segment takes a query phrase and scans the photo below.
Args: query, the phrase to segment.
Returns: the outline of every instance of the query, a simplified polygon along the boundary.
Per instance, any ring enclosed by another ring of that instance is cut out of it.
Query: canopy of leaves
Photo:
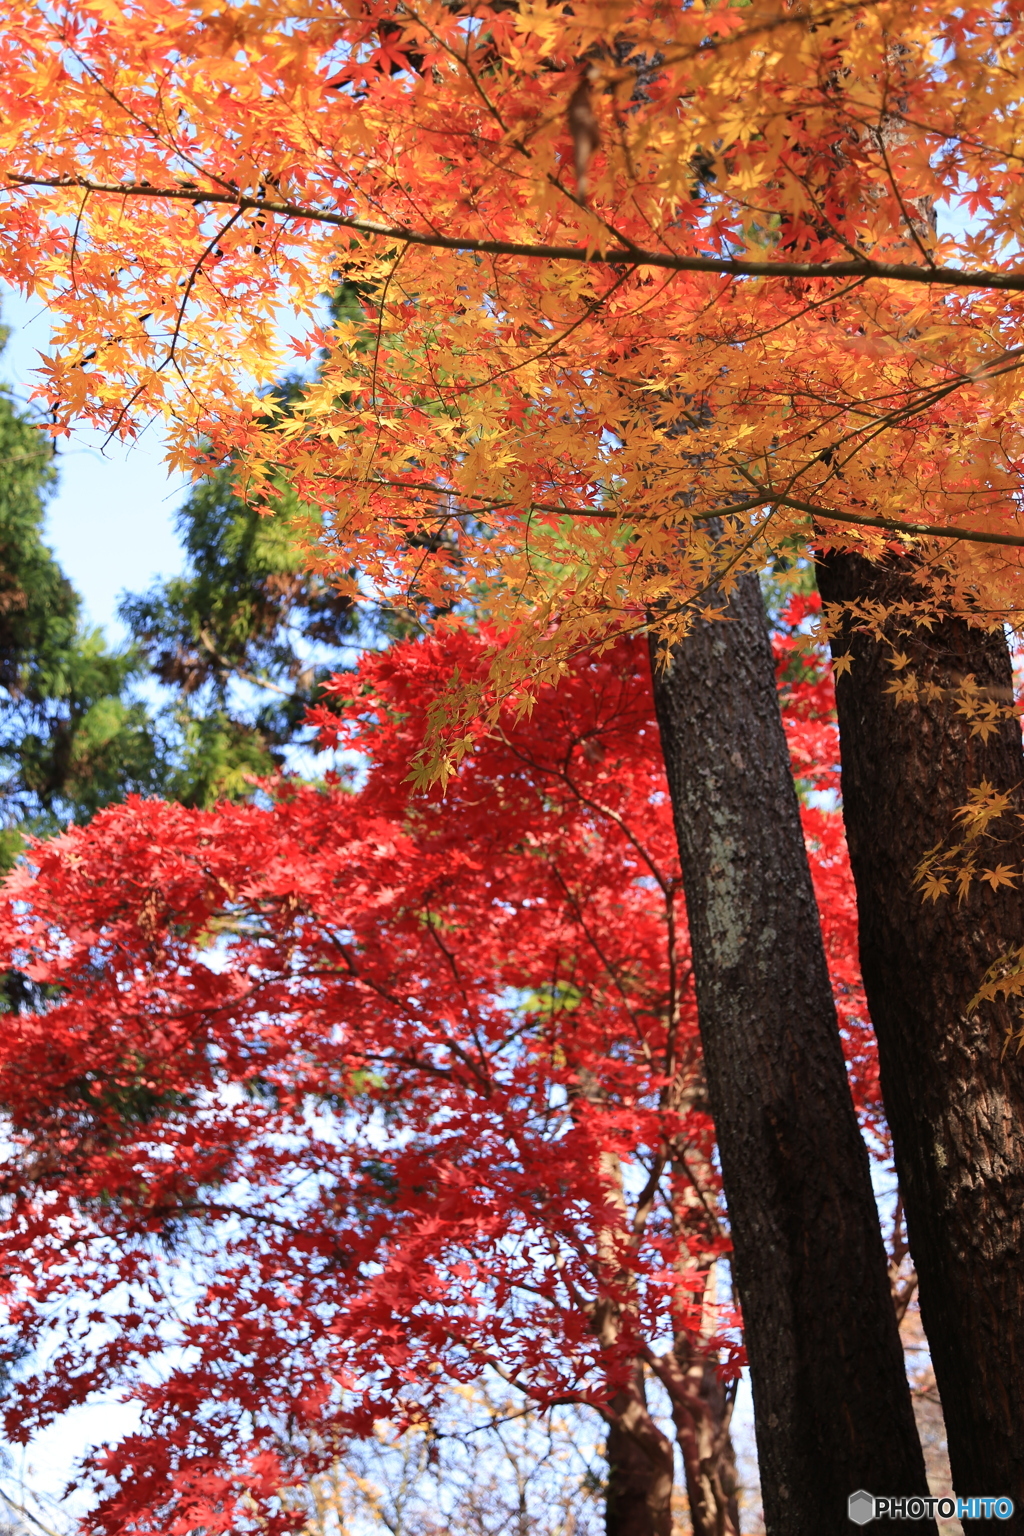
[[[0,1052],[9,1131],[2,1244],[9,1341],[30,1347],[6,1420],[16,1439],[113,1381],[141,1404],[141,1428],[93,1464],[102,1486],[96,1530],[285,1529],[300,1518],[278,1492],[329,1467],[347,1433],[366,1433],[376,1419],[424,1423],[445,1389],[493,1368],[538,1407],[569,1400],[607,1411],[611,1392],[637,1354],[661,1371],[658,1340],[681,1331],[736,1351],[730,1311],[701,1316],[708,1270],[728,1248],[703,1087],[673,830],[660,760],[645,646],[624,640],[602,659],[578,660],[558,690],[544,689],[530,718],[508,705],[476,740],[446,798],[412,795],[406,765],[426,730],[430,704],[455,668],[472,680],[486,673],[489,637],[462,634],[394,647],[335,680],[319,718],[327,737],[356,746],[370,764],[360,791],[284,783],[272,807],[224,805],[208,812],[137,798],[36,849],[3,893],[3,962],[55,996],[7,1016]],[[853,898],[838,815],[807,807],[805,817],[856,1096],[864,1115],[877,1115],[877,1089],[855,959]],[[834,788],[835,733],[827,684],[790,681],[786,707],[805,779]]]
[[[914,0],[838,5],[597,3],[394,6],[263,0],[85,0],[66,10],[15,0],[0,32],[5,277],[42,293],[58,314],[57,348],[40,387],[60,430],[78,414],[128,435],[153,411],[170,417],[178,463],[238,461],[246,497],[272,496],[282,466],[296,495],[324,513],[325,553],[351,585],[442,607],[466,591],[503,626],[506,686],[528,671],[554,676],[579,638],[657,610],[668,634],[706,605],[711,584],[789,541],[857,537],[870,552],[895,532],[926,543],[921,604],[950,601],[987,623],[1019,611],[1021,302],[1019,128],[1024,62],[1017,4]],[[324,355],[319,378],[278,413],[261,397],[280,364],[276,319],[284,302],[317,321],[341,274],[366,299],[367,315],[313,323],[297,350]],[[968,231],[936,237],[931,211],[943,201],[969,214]]]
[[[122,616],[133,634],[129,646],[111,649],[99,631],[83,627],[80,599],[42,537],[46,496],[56,483],[56,461],[35,420],[5,395],[0,395],[0,765],[3,798],[0,860],[8,865],[22,847],[25,833],[55,831],[131,794],[163,794],[193,805],[253,796],[255,780],[281,768],[288,748],[311,734],[302,727],[306,710],[357,634],[353,604],[302,564],[307,516],[285,489],[278,515],[270,520],[232,495],[228,470],[200,483],[179,513],[178,525],[188,565],[185,574],[123,602]],[[146,684],[164,684],[162,697]]]

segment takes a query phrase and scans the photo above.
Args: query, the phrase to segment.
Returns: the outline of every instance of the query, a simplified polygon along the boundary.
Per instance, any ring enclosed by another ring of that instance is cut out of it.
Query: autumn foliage
[[[711,583],[813,534],[878,552],[892,535],[928,550],[922,597],[997,617],[1019,609],[1020,542],[1015,500],[1024,453],[1017,374],[1021,361],[1020,173],[1017,137],[1024,73],[1018,5],[889,0],[884,3],[621,4],[295,3],[291,0],[80,0],[65,9],[11,0],[0,33],[1,275],[42,295],[56,316],[55,354],[45,362],[40,392],[59,434],[82,416],[130,438],[153,413],[168,420],[176,462],[203,468],[237,454],[245,495],[272,503],[277,472],[327,518],[321,557],[356,589],[442,606],[465,593],[502,628],[505,655],[492,674],[504,689],[528,672],[552,677],[578,639],[658,602],[665,632],[678,631],[707,603]],[[262,393],[281,365],[280,307],[306,316],[292,354],[318,360],[317,379],[283,412]],[[343,280],[360,302],[326,318],[320,298]],[[711,514],[725,515],[724,544],[707,532]]]
[[[980,1044],[971,996],[1019,941],[1019,849],[987,847],[969,895],[1003,902],[990,921],[955,915],[947,899],[964,853],[949,841],[958,806],[989,807],[1021,778],[1002,626],[1020,621],[1022,422],[1019,126],[1024,77],[1019,3],[575,0],[570,4],[285,0],[10,0],[0,30],[0,274],[48,304],[56,327],[37,393],[58,439],[84,419],[125,440],[159,417],[176,462],[200,476],[227,466],[246,512],[308,507],[308,560],[339,596],[406,608],[431,637],[342,679],[321,725],[368,760],[366,783],[268,786],[262,806],[197,814],[137,801],[47,849],[7,898],[17,1020],[7,1047],[17,1150],[9,1193],[24,1252],[10,1294],[23,1341],[56,1326],[81,1283],[103,1299],[47,1375],[22,1381],[22,1427],[119,1373],[148,1404],[139,1441],[115,1454],[107,1525],[133,1510],[150,1529],[244,1521],[240,1489],[280,1525],[271,1488],[307,1476],[347,1430],[425,1415],[440,1384],[491,1364],[542,1405],[566,1394],[609,1416],[638,1360],[668,1381],[667,1335],[729,1360],[729,1321],[700,1314],[706,1279],[726,1241],[698,1056],[675,854],[637,633],[652,627],[663,656],[781,560],[857,572],[829,591],[864,953],[895,955],[882,986],[865,960],[914,1248],[959,1486],[1019,1482],[1019,1426],[986,1361],[1019,1356],[1017,1238],[995,1214],[1019,1208],[1015,1154],[963,1150],[963,1129],[1019,1121],[1000,1019]],[[924,1487],[890,1314],[869,1183],[848,1108],[806,883],[797,942],[772,918],[776,956],[813,956],[819,982],[710,996],[728,958],[702,936],[700,875],[716,872],[686,744],[701,678],[674,710],[667,765],[686,870],[708,1066],[726,1169],[752,1173],[747,1207],[729,1170],[738,1269],[751,1213],[767,1212],[783,1233],[760,1321],[748,1312],[758,1410],[765,1484],[811,1536],[873,1467]],[[860,1109],[875,1105],[839,827],[825,802],[805,814]],[[718,1023],[771,1022],[745,1159],[730,1163],[729,1114],[755,1098],[718,1076]],[[835,790],[824,700],[793,655],[785,707],[799,775]],[[837,1367],[871,1356],[889,1387],[810,1381],[824,1344],[847,1317],[864,1329]],[[757,658],[776,783],[790,793],[757,601],[727,671]],[[712,769],[734,789],[737,835],[766,826],[761,778],[729,779],[730,743]],[[938,765],[952,799],[909,804],[880,850],[873,823]],[[787,892],[805,875],[795,814],[754,886],[785,865]],[[931,943],[915,883],[934,849],[944,940]],[[813,1242],[843,1189],[845,1247]],[[827,1297],[805,1281],[808,1250],[835,1260]],[[289,355],[309,366],[294,388],[271,389]],[[966,1064],[959,1088],[948,1075],[950,1019]],[[970,1219],[940,1214],[970,1186]],[[888,1007],[903,983],[918,979],[922,996]],[[1004,767],[970,775],[1000,741]],[[782,1040],[797,1064],[772,1077]]]
[[[2,1236],[11,1357],[29,1351],[6,1419],[17,1440],[99,1388],[114,1385],[143,1408],[140,1430],[98,1458],[92,1472],[106,1478],[95,1529],[154,1531],[285,1529],[294,1518],[275,1498],[282,1485],[303,1483],[375,1420],[422,1424],[445,1390],[491,1366],[537,1405],[578,1401],[604,1412],[633,1358],[663,1372],[662,1339],[681,1330],[732,1372],[741,1358],[735,1313],[704,1293],[713,1264],[729,1247],[706,1109],[678,872],[644,649],[627,638],[602,658],[583,660],[525,716],[507,704],[496,725],[481,730],[446,798],[413,794],[406,775],[432,700],[456,666],[471,680],[486,667],[487,641],[458,632],[374,655],[335,681],[323,735],[359,753],[361,783],[268,785],[268,803],[200,811],[138,798],[37,849],[3,894],[3,961],[20,975],[21,1007],[6,1018],[0,1060],[12,1129]],[[878,1096],[855,959],[853,901],[838,815],[826,807],[803,812],[859,1109],[874,1120]],[[831,685],[799,637],[805,602],[794,598],[779,657],[795,770],[810,788],[835,788]]]

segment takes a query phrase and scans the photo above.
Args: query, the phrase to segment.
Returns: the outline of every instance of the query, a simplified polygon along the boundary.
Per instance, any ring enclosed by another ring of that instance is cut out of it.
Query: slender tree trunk
[[[709,1098],[718,1137],[752,1383],[766,1525],[770,1536],[837,1536],[848,1531],[847,1496],[856,1489],[924,1494],[927,1487],[889,1288],[867,1157],[850,1097],[787,749],[779,712],[767,626],[758,583],[748,575],[737,586],[724,621],[701,623],[673,651],[668,668],[655,667],[655,696],[682,864]]]
[[[882,1088],[904,1202],[910,1247],[919,1278],[921,1310],[944,1410],[954,1486],[961,1495],[1012,1495],[1019,1513],[1000,1529],[1024,1530],[1024,1056],[1007,1039],[1021,1023],[1018,1006],[1004,1001],[967,1008],[990,964],[1024,941],[1024,899],[1019,882],[996,890],[977,880],[960,901],[956,893],[926,901],[913,881],[920,860],[954,831],[956,812],[983,781],[1011,796],[1011,812],[992,825],[978,847],[981,866],[1023,866],[1024,758],[1018,721],[1004,717],[987,736],[972,733],[962,684],[972,678],[984,697],[1005,707],[1013,698],[1010,660],[1004,639],[951,616],[925,630],[888,620],[881,639],[847,618],[832,647],[853,662],[837,682],[845,821],[858,899],[861,961],[868,1002],[878,1038]],[[819,583],[825,603],[893,604],[915,595],[909,562],[872,563],[853,553],[835,552],[819,560]],[[916,697],[897,703],[888,640],[909,659],[898,676],[916,682]],[[990,1529],[987,1522],[966,1522],[965,1529]]]
[[[635,1355],[628,1381],[613,1394],[606,1408],[608,1477],[605,1496],[605,1536],[672,1536],[672,1499],[674,1479],[674,1456],[672,1444],[648,1411],[644,1361]],[[600,1154],[601,1175],[606,1194],[608,1222],[598,1229],[596,1247],[600,1291],[590,1320],[602,1347],[610,1353],[621,1347],[625,1328],[635,1335],[637,1319],[632,1285],[622,1268],[619,1242],[630,1229],[621,1161],[617,1154],[607,1149]],[[580,1098],[592,1092],[586,1074],[581,1074]],[[601,1281],[612,1282],[604,1290]]]
[[[682,1456],[693,1536],[739,1536],[740,1524],[737,1497],[738,1482],[734,1448],[730,1432],[734,1395],[718,1375],[716,1359],[704,1340],[679,1333],[672,1353],[658,1358],[655,1367],[669,1395],[676,1436]]]
[[[734,1449],[729,1428],[734,1398],[719,1376],[715,1361],[709,1354],[696,1351],[683,1351],[677,1346],[677,1360],[691,1391],[690,1401],[695,1406],[687,1411],[685,1400],[673,1404],[673,1416],[683,1455],[685,1478],[691,1518],[692,1536],[739,1536],[740,1528],[737,1494],[738,1483]]]
[[[630,1386],[614,1398],[610,1406],[615,1416],[609,1426],[606,1444],[608,1467],[605,1507],[605,1536],[672,1536],[672,1497],[674,1477],[674,1458],[672,1445],[651,1417],[647,1405],[643,1365],[637,1360]]]
[[[720,1378],[714,1340],[720,1329],[718,1284],[722,1231],[716,1212],[717,1173],[704,1148],[686,1144],[681,1138],[673,1145],[671,1196],[673,1230],[685,1259],[677,1260],[684,1284],[674,1324],[674,1349],[654,1363],[669,1396],[675,1430],[683,1464],[693,1536],[740,1536],[736,1460],[730,1429],[735,1391]],[[708,1112],[706,1079],[702,1064],[679,1083],[674,1098],[678,1109],[684,1113],[698,1107]],[[699,1321],[693,1323],[694,1271],[703,1278]]]

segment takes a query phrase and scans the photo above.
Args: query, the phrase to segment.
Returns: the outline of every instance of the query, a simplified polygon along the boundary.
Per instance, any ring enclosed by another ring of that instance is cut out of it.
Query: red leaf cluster
[[[337,678],[322,730],[362,754],[364,783],[279,784],[264,805],[198,811],[138,798],[35,850],[3,892],[0,939],[28,1003],[9,1014],[0,1048],[1,1085],[9,1123],[2,1243],[10,1351],[28,1353],[6,1419],[17,1440],[103,1386],[117,1385],[143,1408],[140,1430],[97,1458],[93,1473],[106,1479],[94,1529],[172,1532],[292,1528],[297,1518],[277,1496],[330,1462],[347,1434],[426,1419],[444,1391],[491,1365],[541,1405],[568,1399],[602,1408],[633,1360],[682,1330],[739,1364],[735,1315],[703,1308],[706,1277],[728,1247],[703,1082],[675,847],[644,648],[631,640],[576,663],[562,685],[478,736],[448,794],[414,795],[406,775],[450,674],[486,678],[487,641],[458,632],[368,657],[354,675]],[[828,806],[805,813],[826,938],[863,1109],[874,1114],[873,1072],[856,967],[854,907],[839,818]],[[828,789],[837,757],[829,688],[816,663],[795,662],[781,642],[786,714],[799,774]]]

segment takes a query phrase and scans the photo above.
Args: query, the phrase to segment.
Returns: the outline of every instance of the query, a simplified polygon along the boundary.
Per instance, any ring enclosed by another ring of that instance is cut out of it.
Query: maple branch
[[[441,939],[429,907],[426,910],[426,924],[430,937],[447,961],[454,983],[463,999],[467,1017],[473,1018],[475,1013],[464,982],[460,974],[456,957]],[[471,1025],[471,1032],[480,1057],[480,1068],[474,1068],[468,1053],[463,1053],[448,1034],[444,1037],[451,1049],[458,1051],[482,1084],[486,1096],[490,1096],[493,1086],[490,1073],[487,1053],[480,1038],[476,1022]]]
[[[666,1082],[659,1096],[659,1108],[664,1109],[669,1102],[672,1086],[677,1074],[677,1050],[679,1033],[681,992],[680,979],[680,969],[677,947],[676,897],[679,886],[679,880],[674,877],[664,897],[665,910],[668,972],[668,1005],[666,1011],[666,1033],[663,1068]]]
[[[365,1063],[377,1063],[384,1066],[394,1066],[411,1068],[421,1073],[439,1078],[446,1082],[452,1083],[457,1081],[453,1070],[438,1066],[417,1056],[413,1052],[379,1051],[363,1049],[360,1055],[361,1061]],[[323,971],[316,974],[335,975],[349,974],[333,971]]]
[[[237,221],[245,210],[238,208],[225,222],[208,243],[193,265],[187,279],[175,322],[168,353],[169,360],[175,358],[176,350],[190,295],[201,271],[206,258],[216,250],[221,239]]]
[[[318,967],[313,974],[317,977],[331,974],[346,976],[357,981],[393,1007],[400,1017],[410,1019],[409,1011],[398,996],[371,975],[360,971],[352,959],[347,945],[336,940],[334,946],[340,953],[345,965],[345,971],[333,972],[324,967]],[[486,1068],[487,1055],[474,1026],[473,1033],[475,1042],[485,1065],[480,1067],[447,1031],[441,1031],[444,1045],[464,1066],[480,1085],[485,1097],[490,1097],[492,1090],[492,1084]],[[428,909],[427,916],[427,925],[442,952],[447,953],[434,932]],[[463,988],[463,996],[468,1009],[471,1005]],[[373,1053],[364,1050],[363,1055],[369,1060]],[[441,1073],[443,1069],[431,1069]]]
[[[656,1154],[647,1182],[638,1196],[631,1224],[634,1244],[638,1246],[646,1226],[647,1220],[654,1205],[655,1200],[668,1159],[667,1149],[663,1144]]]
[[[852,279],[892,281],[960,289],[1024,292],[1024,271],[968,270],[859,259],[831,262],[772,261],[687,255],[626,244],[607,248],[482,239],[467,235],[447,236],[434,231],[390,225],[294,203],[190,187],[158,187],[130,182],[107,183],[74,176],[40,177],[6,171],[3,178],[13,186],[44,189],[79,189],[100,195],[227,206],[242,212],[255,211],[297,221],[320,223],[403,244],[486,255],[503,255],[548,261],[565,261],[596,265],[653,267],[679,272],[705,273],[752,278]]]
[[[969,529],[956,525],[943,527],[919,523],[907,523],[897,519],[841,512],[833,508],[817,507],[812,503],[780,493],[770,492],[765,497],[766,501],[804,511],[815,518],[864,526],[883,528],[895,532],[930,538],[941,538],[1014,547],[1024,547],[1024,536],[992,533]]]
[[[648,1065],[653,1067],[654,1063],[652,1052],[622,978],[629,973],[609,959],[587,920],[578,900],[571,890],[557,863],[545,859],[556,883],[560,888],[567,903],[573,912],[585,937],[610,978],[621,1000],[622,1005],[634,1029],[638,1043]]]
[[[850,513],[834,508],[821,507],[766,486],[758,495],[706,511],[688,511],[689,520],[697,522],[738,515],[771,504],[793,508],[827,520],[881,528],[918,537],[941,538],[1024,548],[1024,535],[1006,535],[965,528],[960,525],[936,525],[906,522],[899,519]],[[512,510],[517,503],[460,492],[453,488],[373,477],[369,484],[397,490],[425,491],[452,499],[477,501],[480,512]],[[648,522],[653,518],[603,508],[574,507],[553,503],[534,502],[522,507],[525,514],[540,513],[601,521]],[[756,478],[737,465],[740,473],[753,484],[758,484]]]
[[[679,1366],[674,1354],[658,1355],[646,1344],[642,1344],[642,1357],[665,1388],[672,1402],[681,1404],[694,1416],[707,1420],[711,1418],[709,1405],[689,1382],[686,1375]]]
[[[553,1267],[576,1309],[580,1314],[589,1318],[592,1313],[592,1304],[588,1302],[579,1289],[571,1275],[567,1272],[564,1254],[558,1250],[553,1235],[549,1230],[546,1235],[548,1249],[551,1255]],[[577,1257],[581,1259],[584,1267],[590,1267],[589,1253],[579,1251],[581,1246],[574,1233],[569,1233],[567,1240],[577,1249]]]
[[[474,1347],[464,1336],[454,1333],[450,1334],[451,1342],[464,1348],[470,1356],[481,1360],[492,1368],[501,1379],[521,1392],[528,1400],[540,1402],[544,1400],[542,1392],[525,1383],[487,1350]]]
[[[710,1194],[690,1164],[687,1157],[688,1145],[684,1144],[679,1147],[674,1163],[681,1167],[702,1207],[712,1231],[722,1238],[728,1238],[729,1234],[723,1226],[719,1215],[709,1202]]]
[[[534,771],[562,780],[579,803],[598,812],[616,825],[647,867],[663,894],[667,897],[672,880],[663,874],[648,851],[619,812],[602,802],[587,796],[572,778],[568,767],[550,767],[518,748],[499,725],[491,732],[516,757]]]
[[[451,1440],[464,1444],[466,1438],[474,1434],[496,1432],[502,1426],[522,1420],[538,1413],[535,1407],[531,1406],[520,1410],[497,1416],[483,1425],[472,1425],[468,1428],[455,1431],[433,1431],[433,1437],[436,1441]],[[565,1404],[576,1405],[577,1399],[573,1397],[564,1400]],[[563,1400],[553,1400],[560,1405]]]
[[[832,453],[823,461],[834,465],[832,475],[842,479],[840,472],[876,438],[895,427],[905,425],[962,388],[981,381],[993,379],[1018,370],[1024,365],[1024,348],[1019,347],[1005,353],[995,361],[965,374],[959,374],[951,380],[925,391],[908,404],[875,417],[871,429],[866,432],[858,426],[831,445]],[[851,442],[855,445],[840,463],[835,463],[835,455],[839,448]],[[861,407],[854,409],[854,414],[869,414]],[[796,475],[789,483],[795,483]]]
[[[888,1273],[897,1322],[901,1323],[918,1286],[918,1276],[915,1268],[901,1277],[902,1265],[910,1250],[906,1235],[903,1197],[901,1192],[897,1192],[891,1252],[888,1261]]]
[[[761,503],[788,507],[806,512],[814,518],[880,528],[921,537],[937,537],[1014,547],[1024,547],[1024,535],[1005,535],[964,528],[958,525],[939,526],[919,523],[908,523],[901,520],[871,515],[842,512],[837,509],[822,507],[762,484],[744,465],[733,464],[738,473],[753,486],[761,487],[762,495]],[[692,513],[695,520],[727,515],[730,509],[724,509],[717,514],[709,513]]]

